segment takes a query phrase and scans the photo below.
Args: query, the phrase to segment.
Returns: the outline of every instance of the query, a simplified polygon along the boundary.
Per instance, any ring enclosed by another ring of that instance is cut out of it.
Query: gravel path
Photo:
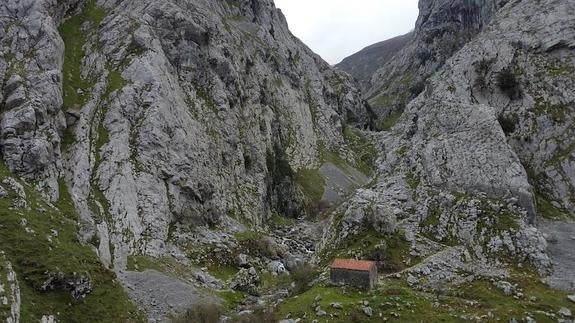
[[[568,291],[575,291],[575,222],[569,221],[556,221],[540,220],[539,226],[539,230],[548,235],[548,251],[553,263],[553,272],[546,280],[549,285],[555,288]]]
[[[180,313],[188,309],[191,305],[203,302],[218,302],[218,300],[201,294],[194,286],[178,279],[174,278],[153,270],[149,270],[142,272],[126,272],[118,275],[129,295],[136,303],[141,308],[145,310],[149,318],[149,322],[168,322],[167,318],[170,313]]]

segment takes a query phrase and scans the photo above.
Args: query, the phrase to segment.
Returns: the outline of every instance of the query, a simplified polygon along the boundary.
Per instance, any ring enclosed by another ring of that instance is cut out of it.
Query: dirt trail
[[[146,310],[149,317],[149,322],[164,322],[169,313],[178,312],[183,312],[194,304],[202,302],[218,302],[218,300],[209,298],[202,295],[195,286],[153,270],[148,270],[143,272],[126,272],[121,274],[120,277],[127,291],[140,307]]]

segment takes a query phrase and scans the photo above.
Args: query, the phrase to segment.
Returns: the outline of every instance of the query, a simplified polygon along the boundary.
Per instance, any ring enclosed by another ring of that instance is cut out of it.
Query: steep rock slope
[[[406,46],[414,37],[414,32],[410,32],[410,33],[387,40],[371,45],[352,55],[343,59],[343,61],[337,64],[336,67],[350,74],[360,82],[363,90],[369,90],[370,82],[373,74],[393,57],[398,52]]]
[[[422,91],[425,80],[433,74],[450,57],[474,36],[488,23],[495,12],[503,5],[506,1],[487,0],[469,1],[465,0],[451,1],[419,1],[419,15],[415,28],[413,40],[374,74],[371,80],[369,88],[363,95],[368,99],[374,111],[380,118],[391,117],[395,116],[402,111],[407,103],[413,99]],[[390,127],[381,120],[378,129]]]
[[[47,191],[57,198],[55,180],[59,171],[64,171],[79,210],[85,240],[99,240],[100,254],[107,263],[124,258],[128,249],[158,249],[176,224],[191,225],[216,224],[224,215],[261,224],[273,212],[295,217],[303,214],[308,203],[294,177],[300,169],[321,167],[324,152],[334,152],[353,164],[357,162],[346,145],[342,131],[348,120],[361,123],[365,119],[358,92],[345,74],[335,71],[290,34],[284,18],[271,1],[167,2],[75,2],[32,1],[6,4],[5,10],[22,16],[24,21],[42,17],[42,25],[21,28],[36,35],[19,34],[16,16],[5,20],[6,40],[14,42],[4,52],[4,114],[2,118],[3,155],[12,170],[30,178],[50,178]],[[54,28],[61,20],[66,9],[71,16],[60,27],[65,49]],[[33,46],[37,37],[47,43],[36,56]],[[65,131],[64,110],[69,128]],[[64,159],[60,155],[60,149],[66,151]],[[18,35],[27,41],[17,42]]]
[[[538,2],[512,1],[500,9],[483,31],[450,58],[426,83],[423,92],[408,104],[397,124],[388,132],[380,132],[379,137],[384,154],[380,159],[380,181],[373,188],[360,191],[355,197],[332,216],[332,226],[324,238],[323,251],[329,255],[332,249],[344,248],[367,232],[387,240],[404,231],[409,255],[397,262],[401,268],[420,261],[419,265],[409,268],[412,283],[435,287],[468,281],[475,275],[486,276],[501,275],[505,268],[502,252],[514,259],[510,264],[527,261],[545,275],[551,264],[546,253],[546,241],[534,226],[538,216],[555,215],[572,216],[573,178],[571,169],[573,154],[570,133],[574,104],[575,33],[574,25],[575,4],[569,1],[550,0]],[[363,244],[359,252],[374,252]]]
[[[103,267],[113,269],[127,288],[138,279],[157,276],[127,272],[129,255],[173,256],[188,266],[192,243],[214,244],[233,239],[232,233],[266,225],[272,217],[300,217],[317,212],[325,195],[336,204],[346,191],[368,179],[357,170],[369,174],[373,148],[351,124],[364,125],[369,119],[352,78],[330,67],[289,32],[285,19],[271,0],[237,1],[178,0],[168,1],[87,1],[25,0],[0,3],[0,81],[0,148],[8,169],[1,177],[24,186],[35,200],[26,204],[6,199],[6,222],[15,223],[22,217],[22,231],[7,232],[1,238],[8,262],[13,263],[17,276],[33,283],[21,284],[23,317],[39,320],[42,313],[66,320],[83,320],[81,315],[92,315],[81,306],[88,306],[109,289],[110,298],[92,307],[94,312],[107,305],[111,309],[101,317],[118,315],[115,308],[124,306],[123,321],[140,320],[116,282],[114,275]],[[164,319],[172,304],[158,310],[156,300],[151,300],[146,309]],[[29,247],[45,254],[32,264],[21,259]],[[53,249],[56,232],[65,229],[65,250]],[[38,297],[46,289],[55,291],[56,299]],[[25,310],[40,299],[46,304],[29,313]],[[52,222],[46,223],[39,215],[47,210]],[[344,179],[341,183],[332,183],[326,174]],[[75,305],[61,309],[71,296]],[[6,187],[10,195],[19,190]],[[65,199],[65,205],[52,205]]]
[[[52,1],[4,1],[0,6],[1,17],[0,22],[1,56],[0,63],[0,110],[2,114],[0,122],[0,145],[2,156],[10,168],[27,179],[38,181],[39,185],[46,187],[53,199],[57,199],[58,191],[57,179],[61,168],[60,140],[66,126],[65,117],[62,109],[61,72],[63,44],[55,27],[66,9],[66,5]]]

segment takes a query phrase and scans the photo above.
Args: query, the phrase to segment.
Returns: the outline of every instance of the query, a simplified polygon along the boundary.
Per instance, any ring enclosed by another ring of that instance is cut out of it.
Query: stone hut
[[[349,285],[368,290],[370,290],[377,285],[377,269],[376,262],[372,261],[345,259],[336,259],[330,267],[330,279],[332,283],[340,285],[341,284]]]

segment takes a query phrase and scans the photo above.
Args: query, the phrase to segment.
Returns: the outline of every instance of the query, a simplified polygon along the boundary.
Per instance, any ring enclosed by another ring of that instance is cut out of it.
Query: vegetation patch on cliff
[[[355,168],[368,176],[372,174],[377,156],[377,152],[373,142],[369,139],[357,129],[349,126],[345,126],[343,131],[344,137],[349,147],[354,153],[354,157],[356,161]]]
[[[83,48],[87,41],[89,36],[106,16],[106,12],[96,6],[96,0],[91,0],[86,3],[84,10],[80,13],[69,18],[60,25],[59,32],[65,44],[63,72],[63,89],[64,109],[78,109],[82,107],[90,95],[94,82],[92,79],[86,79],[82,77],[81,70],[82,60],[84,56],[84,52]],[[89,27],[84,29],[83,25],[89,22]]]

